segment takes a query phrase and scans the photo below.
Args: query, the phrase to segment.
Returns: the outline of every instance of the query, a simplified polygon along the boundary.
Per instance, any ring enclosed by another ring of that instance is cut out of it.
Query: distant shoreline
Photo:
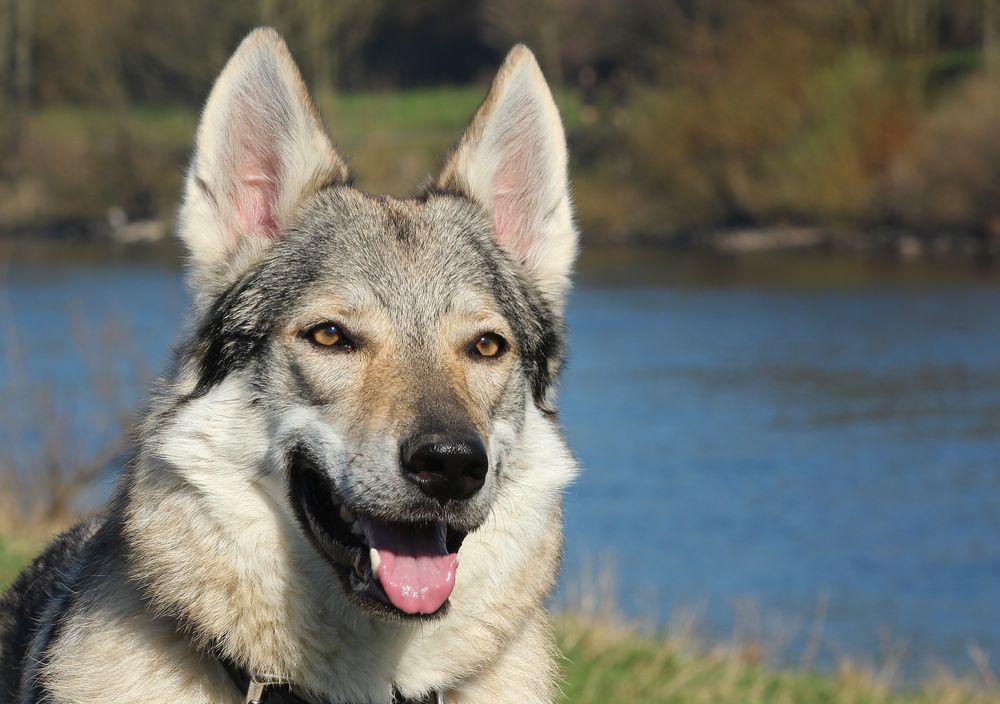
[[[586,231],[582,234],[582,247],[648,249],[677,252],[697,252],[735,257],[796,253],[873,255],[906,260],[967,259],[1000,259],[1000,236],[991,237],[965,232],[916,233],[896,228],[842,230],[812,226],[773,225],[717,229],[666,236],[639,233],[629,237],[618,237]],[[32,253],[51,253],[58,249],[92,249],[119,254],[122,258],[155,259],[176,256],[182,251],[172,232],[173,225],[162,220],[151,219],[112,225],[103,220],[64,220],[17,226],[0,226],[0,259],[31,257]]]

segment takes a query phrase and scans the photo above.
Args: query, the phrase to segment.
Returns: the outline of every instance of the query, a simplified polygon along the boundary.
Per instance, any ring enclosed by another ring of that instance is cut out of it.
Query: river
[[[570,355],[559,393],[562,422],[585,471],[566,497],[566,563],[557,603],[588,606],[594,593],[635,620],[663,628],[692,612],[697,631],[712,640],[759,637],[769,658],[790,665],[807,658],[822,668],[849,656],[876,665],[903,653],[905,672],[917,677],[936,665],[968,670],[972,645],[1000,659],[1000,272],[970,263],[905,263],[821,257],[758,257],[747,260],[606,250],[586,253],[569,307]],[[183,319],[187,298],[180,274],[173,263],[65,263],[10,266],[0,276],[0,434],[9,462],[25,468],[56,444],[63,455],[86,457],[107,442],[141,399],[146,380],[165,367]]]

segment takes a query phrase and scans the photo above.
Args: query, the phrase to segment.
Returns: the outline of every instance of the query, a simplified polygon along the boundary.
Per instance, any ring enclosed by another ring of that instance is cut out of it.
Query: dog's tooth
[[[340,511],[340,517],[344,522],[349,524],[354,522],[355,518],[351,511],[345,506],[341,506]]]
[[[372,568],[372,574],[377,575],[378,570],[381,563],[381,559],[378,552],[377,548],[370,548],[370,560]]]

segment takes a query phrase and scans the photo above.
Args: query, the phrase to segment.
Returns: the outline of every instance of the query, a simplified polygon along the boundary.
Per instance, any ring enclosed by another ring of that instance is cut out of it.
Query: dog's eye
[[[306,330],[304,336],[311,342],[319,347],[330,348],[353,349],[354,345],[344,332],[335,324],[330,323],[322,323]]]
[[[485,333],[477,338],[472,347],[472,351],[475,356],[486,358],[495,358],[500,356],[507,350],[507,343],[505,339],[496,333]]]

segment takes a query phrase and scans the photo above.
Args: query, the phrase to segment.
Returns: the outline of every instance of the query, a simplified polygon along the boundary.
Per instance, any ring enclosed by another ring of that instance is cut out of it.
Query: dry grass
[[[708,647],[695,645],[687,636],[660,637],[649,635],[623,621],[596,620],[578,615],[565,615],[555,620],[557,639],[564,658],[563,701],[579,704],[626,702],[649,704],[986,704],[1000,704],[1000,687],[984,663],[978,673],[965,678],[942,674],[916,689],[899,688],[896,684],[896,662],[875,671],[845,660],[832,674],[769,668],[761,663],[759,645],[736,642]]]
[[[801,653],[790,662],[786,644],[779,635],[759,635],[762,616],[752,600],[737,605],[734,632],[727,638],[705,638],[700,629],[702,615],[699,609],[674,608],[665,631],[649,627],[659,619],[640,621],[626,617],[619,611],[616,560],[612,554],[584,559],[578,576],[564,576],[566,586],[553,623],[558,645],[563,657],[562,701],[583,704],[614,702],[661,704],[1000,704],[1000,686],[985,654],[974,648],[969,653],[973,668],[963,676],[939,669],[917,684],[903,682],[904,649],[892,646],[878,664],[841,656],[833,670],[819,670],[814,662],[821,645],[826,608],[821,600]]]

